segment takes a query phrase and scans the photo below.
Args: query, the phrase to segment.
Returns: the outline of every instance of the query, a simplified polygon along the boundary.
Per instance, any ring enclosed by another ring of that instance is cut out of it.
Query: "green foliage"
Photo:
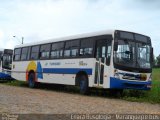
[[[156,56],[156,66],[160,67],[160,54],[157,58]]]
[[[152,87],[150,91],[132,90],[126,90],[124,91],[124,95],[122,99],[130,101],[143,102],[158,103],[160,103],[160,68],[155,68],[154,70],[153,68],[152,77],[153,75],[152,82]]]
[[[148,99],[146,100],[153,103],[160,103],[160,81],[154,81],[153,80],[152,87],[151,91],[148,92],[144,98]]]
[[[152,72],[152,77],[153,81],[159,81],[160,83],[160,68],[154,68]]]

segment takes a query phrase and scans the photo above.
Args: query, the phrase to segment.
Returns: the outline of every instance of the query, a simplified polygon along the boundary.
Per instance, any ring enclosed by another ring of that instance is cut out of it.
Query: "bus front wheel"
[[[34,88],[36,84],[35,81],[35,74],[34,73],[30,73],[28,79],[28,84],[30,88]]]
[[[80,92],[81,94],[85,94],[85,95],[89,93],[88,80],[86,76],[85,75],[81,75],[83,76],[80,76],[79,86],[80,88]]]

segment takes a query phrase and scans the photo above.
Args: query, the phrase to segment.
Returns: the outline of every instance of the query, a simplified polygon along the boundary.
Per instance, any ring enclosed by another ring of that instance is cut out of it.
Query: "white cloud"
[[[3,33],[0,29],[0,41],[3,37]]]
[[[147,7],[151,8],[150,4],[140,2],[131,0],[132,1],[124,0],[44,0],[33,0],[35,1],[29,0],[15,0],[9,1],[11,0],[7,0],[0,3],[0,22],[1,30],[3,33],[3,38],[1,38],[2,42],[0,47],[5,46],[13,48],[15,44],[20,44],[20,42],[11,36],[16,35],[20,40],[23,35],[25,43],[29,42],[58,37],[69,35],[101,30],[108,29],[122,29],[137,32],[151,36],[153,40],[153,44],[156,50],[155,54],[157,55],[160,54],[160,48],[156,45],[159,44],[158,39],[158,28],[160,28],[160,24],[158,21],[160,17],[159,13],[159,9],[147,9]],[[156,4],[151,4],[153,6]]]

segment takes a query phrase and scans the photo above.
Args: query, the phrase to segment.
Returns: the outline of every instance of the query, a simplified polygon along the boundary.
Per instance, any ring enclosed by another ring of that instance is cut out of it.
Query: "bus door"
[[[106,39],[101,39],[103,40],[97,40],[96,43],[96,57],[95,72],[95,80],[94,82],[95,86],[102,87],[104,83],[104,79],[105,80],[109,79],[107,77],[108,70],[107,66],[109,61],[110,63],[111,47],[111,41]]]

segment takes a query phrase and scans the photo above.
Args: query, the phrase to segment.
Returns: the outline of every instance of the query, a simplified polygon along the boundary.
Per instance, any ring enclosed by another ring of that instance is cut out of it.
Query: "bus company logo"
[[[80,61],[79,64],[81,66],[87,66],[87,63],[85,63],[82,61]]]
[[[58,62],[52,62],[48,64],[52,66],[55,65],[60,65],[62,63]]]
[[[48,63],[45,63],[45,66],[48,66]]]

